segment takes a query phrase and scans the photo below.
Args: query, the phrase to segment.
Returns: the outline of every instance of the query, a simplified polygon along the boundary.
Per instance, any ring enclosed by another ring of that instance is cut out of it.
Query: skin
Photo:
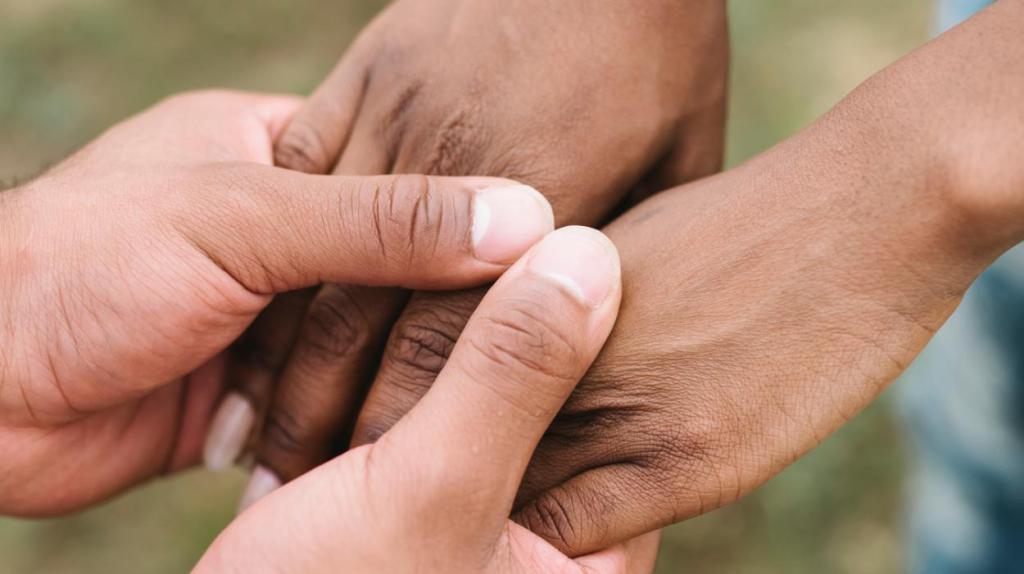
[[[514,506],[513,518],[572,557],[724,505],[753,489],[808,451],[877,396],[908,364],[953,311],[968,286],[999,255],[1024,238],[1024,171],[1019,160],[1024,140],[1024,46],[1019,32],[1024,22],[1024,1],[1004,0],[875,76],[809,129],[730,172],[663,193],[639,205],[605,229],[623,256],[624,294],[620,318],[605,348],[537,448]],[[355,429],[355,446],[374,442],[419,400],[446,359],[446,346],[433,355],[411,354],[412,368],[396,369],[384,364]],[[464,325],[454,313],[431,321],[441,340],[455,340]]]
[[[409,415],[374,444],[345,453],[267,497],[239,517],[215,542],[194,572],[451,572],[622,573],[651,571],[657,547],[657,533],[594,555],[572,560],[508,518],[517,488],[537,443],[610,332],[621,295],[619,266],[613,245],[597,231],[578,227],[563,229],[549,236],[499,280],[480,306],[433,388]],[[546,303],[558,303],[554,313]]]
[[[1004,0],[960,29],[910,57],[863,88],[813,128],[734,172],[654,198],[608,228],[625,255],[626,293],[620,330],[637,328],[626,343],[616,334],[588,377],[595,403],[577,402],[591,392],[582,387],[567,405],[568,427],[590,427],[587,438],[599,446],[603,425],[616,441],[605,443],[614,462],[600,462],[549,489],[545,476],[528,468],[518,502],[509,504],[517,519],[570,555],[592,544],[705,511],[748,491],[818,441],[876,394],[929,339],[983,267],[1023,237],[1024,177],[1018,161],[1023,140],[1020,26],[1024,18],[1024,2]],[[70,184],[98,177],[98,189],[132,193],[157,186],[153,179],[118,185],[124,172],[104,168],[79,171],[50,189],[53,203],[38,203],[40,186],[19,190],[3,197],[4,277],[24,277],[30,222],[44,221],[31,207],[52,213],[69,204],[84,211],[43,234],[43,246],[70,249],[92,234],[114,241],[124,230],[73,225],[77,221],[102,221],[111,208],[141,205],[164,216],[174,215],[155,193],[140,202],[91,203],[99,193],[67,194]],[[295,289],[319,279],[347,280],[351,269],[328,274],[294,268],[296,239],[289,240],[267,220],[250,230],[272,229],[273,252],[254,251],[249,241],[231,241],[209,227],[188,228],[184,247],[179,235],[166,236],[168,246],[191,250],[200,241],[195,261],[224,272],[250,296],[269,298],[259,290],[281,278],[265,271],[268,260],[286,278],[274,289]],[[4,382],[16,381],[15,390],[32,389],[33,379],[21,376],[34,347],[7,325],[4,348],[29,350],[3,359]],[[31,296],[46,302],[48,283],[7,282],[5,292],[19,295],[3,302],[4,317],[14,316]],[[26,404],[6,410],[17,422],[62,413]],[[127,156],[149,136],[127,140],[108,160]],[[545,442],[558,442],[559,421],[531,461],[546,466]],[[200,189],[237,186],[241,176],[203,181]],[[636,311],[667,295],[678,297],[643,314]],[[77,348],[70,364],[96,370]],[[18,479],[21,452],[4,453]],[[555,444],[568,468],[578,464],[571,451]],[[45,442],[61,430],[50,427],[27,443]],[[24,295],[19,284],[39,284],[42,294]],[[18,504],[18,489],[4,483],[3,494]],[[406,420],[444,421],[430,411]],[[656,400],[629,401],[651,388]],[[181,204],[202,203],[207,194],[197,193]],[[145,316],[148,325],[168,315],[158,312]],[[31,475],[45,484],[50,467]],[[90,277],[72,275],[78,285],[91,285]],[[203,220],[204,212],[188,212],[187,221]],[[679,263],[678,253],[691,254],[693,262]],[[144,364],[142,382],[155,378]],[[315,192],[294,205],[316,202]],[[49,314],[37,311],[17,324]],[[90,261],[88,250],[71,261]],[[429,437],[431,432],[408,432],[406,436]],[[271,175],[264,167],[252,181]],[[159,277],[163,287],[178,277]],[[104,317],[116,325],[121,313]],[[672,263],[675,278],[665,278]]]
[[[599,224],[623,204],[659,189],[713,173],[721,167],[728,52],[724,3],[717,1],[620,0],[598,3],[587,0],[507,2],[503,0],[398,0],[371,24],[284,132],[275,149],[277,165],[312,173],[372,174],[408,171],[447,175],[480,174],[510,177],[534,186],[551,200],[558,224]],[[448,354],[454,340],[436,340],[434,323],[465,323],[485,291],[450,294],[409,294],[329,285],[315,295],[298,292],[269,309],[242,341],[246,352],[228,368],[232,385],[260,416],[243,416],[244,423],[215,424],[210,443],[239,445],[229,456],[235,459],[250,432],[258,465],[287,481],[318,465],[349,441],[356,412],[365,391],[351,381],[368,386],[381,363],[381,351],[390,334],[381,372],[405,365],[414,370],[421,359]],[[214,447],[211,467],[223,467],[224,450]]]
[[[0,513],[35,516],[65,513],[104,499],[155,475],[181,469],[196,462],[212,410],[224,386],[225,351],[277,294],[330,281],[426,288],[459,288],[492,280],[508,267],[482,255],[519,256],[551,229],[551,209],[532,191],[534,210],[522,209],[512,231],[494,217],[484,235],[474,234],[476,207],[495,198],[495,189],[518,185],[505,179],[313,176],[272,167],[272,142],[303,103],[294,97],[219,92],[176,96],[117,126],[36,181],[0,195],[0,485]],[[446,225],[429,225],[425,214],[445,212]],[[524,237],[522,224],[536,232]]]

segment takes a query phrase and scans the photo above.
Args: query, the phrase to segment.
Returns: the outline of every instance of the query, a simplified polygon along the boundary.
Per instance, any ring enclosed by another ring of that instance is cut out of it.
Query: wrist
[[[939,132],[934,110],[928,102],[931,90],[916,77],[914,69],[898,64],[872,77],[804,133],[794,139],[803,140],[803,153],[811,155],[827,175],[821,179],[832,202],[856,210],[848,217],[864,219],[862,225],[876,225],[875,236],[880,242],[891,241],[896,252],[906,252],[906,257],[925,266],[964,271],[972,280],[1006,248],[1005,227],[993,234],[992,220],[1001,211],[979,202],[971,186],[962,185],[966,181],[977,181],[977,177],[965,176],[962,156],[944,149],[951,134]]]
[[[752,216],[784,220],[789,233],[799,234],[801,241],[846,260],[851,269],[872,269],[884,282],[929,283],[929,288],[948,293],[962,292],[999,254],[997,247],[975,241],[979,222],[965,215],[958,189],[950,184],[949,163],[937,154],[926,124],[915,117],[916,110],[904,110],[892,102],[911,102],[898,78],[880,75],[863,85],[812,126],[724,176],[719,184],[723,190],[739,190]]]
[[[871,120],[891,126],[900,147],[888,150],[893,154],[877,154],[882,162],[902,161],[900,154],[913,154],[918,165],[916,184],[929,195],[928,200],[945,210],[944,223],[952,232],[949,248],[970,251],[973,256],[990,261],[1024,239],[1024,173],[1019,158],[1024,132],[1022,64],[1024,48],[1018,32],[1024,20],[1024,3],[999,3],[896,63],[871,79],[861,90]]]

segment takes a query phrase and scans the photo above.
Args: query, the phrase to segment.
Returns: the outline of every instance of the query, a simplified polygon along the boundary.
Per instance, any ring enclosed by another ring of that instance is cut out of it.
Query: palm
[[[100,175],[88,170],[90,161],[70,160],[39,180],[39,189],[61,188],[62,182],[76,182],[75,193],[37,199],[72,213],[70,227],[35,250],[40,260],[66,261],[65,253],[79,253],[90,265],[60,264],[60,280],[43,280],[53,291],[27,303],[27,315],[59,318],[3,337],[30,351],[3,366],[0,404],[6,426],[0,429],[0,452],[13,461],[9,468],[46,468],[45,476],[6,476],[11,484],[34,484],[11,512],[46,513],[68,511],[98,500],[162,472],[181,468],[196,461],[209,412],[223,382],[215,359],[240,335],[271,297],[251,293],[186,241],[182,233],[161,233],[162,242],[137,240],[154,236],[154,227],[190,224],[148,220],[131,211],[121,218],[109,214],[109,205],[153,203],[153,196],[174,206],[174,184],[185,167],[220,162],[271,163],[272,135],[252,109],[197,110],[195,124],[168,124],[161,113],[144,114],[116,127],[79,154],[108,168]],[[158,134],[161,146],[138,145],[136,133]],[[119,179],[121,171],[148,174],[127,187]],[[60,300],[59,313],[53,313],[51,300]],[[110,281],[112,270],[120,280]]]

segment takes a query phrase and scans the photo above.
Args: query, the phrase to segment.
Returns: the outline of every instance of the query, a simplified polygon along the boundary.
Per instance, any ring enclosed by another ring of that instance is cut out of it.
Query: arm
[[[508,519],[508,511],[534,446],[610,332],[620,297],[618,260],[611,244],[596,231],[570,227],[551,234],[500,279],[474,315],[447,368],[425,400],[378,444],[346,452],[274,493],[237,518],[212,546],[194,572],[452,572],[616,574],[651,572],[657,551],[657,533],[574,561]],[[557,303],[555,312],[547,310],[544,303]],[[550,361],[556,368],[537,367]]]
[[[329,279],[370,284],[464,287],[492,279],[506,268],[481,257],[480,245],[523,252],[550,230],[550,207],[511,181],[476,178],[311,176],[269,166],[273,136],[302,103],[291,97],[213,91],[174,97],[115,127],[46,174],[0,196],[0,514],[51,515],[83,508],[154,476],[194,465],[211,410],[223,387],[223,352],[277,293],[305,287]],[[512,213],[523,219],[476,229],[473,224],[474,205],[493,200],[495,187],[511,187],[535,199]],[[440,234],[417,227],[415,213],[423,207],[447,211],[450,222]],[[391,215],[375,226],[368,223],[385,210]]]
[[[399,0],[370,25],[276,143],[277,163],[303,171],[359,174],[411,170],[419,173],[504,175],[533,186],[550,198],[558,224],[601,225],[641,182],[656,190],[716,172],[721,162],[728,53],[724,4],[719,0],[520,1]],[[354,380],[368,385],[376,373],[389,334],[380,375],[411,377],[413,385],[431,382],[416,364],[455,341],[442,335],[445,326],[465,323],[483,293],[444,294],[416,293],[406,307],[407,294],[331,285],[312,297],[285,298],[266,312],[243,339],[244,351],[232,366],[235,391],[248,400],[228,399],[211,433],[207,461],[214,468],[233,463],[254,427],[262,430],[254,450],[263,477],[276,475],[264,485],[293,479],[332,455],[331,448],[349,432],[363,393],[344,383]],[[444,221],[444,214],[425,213],[421,221]],[[269,413],[262,426],[254,413]]]
[[[537,450],[517,500],[517,519],[570,554],[581,553],[719,507],[752,490],[810,449],[870,401],[903,370],[953,310],[972,280],[1000,253],[1022,239],[1024,120],[1024,2],[1005,0],[877,75],[807,130],[730,172],[663,193],[638,206],[606,229],[622,254],[624,279],[623,308],[610,341]],[[365,428],[384,428],[398,415],[379,401]],[[381,394],[402,392],[398,383]]]

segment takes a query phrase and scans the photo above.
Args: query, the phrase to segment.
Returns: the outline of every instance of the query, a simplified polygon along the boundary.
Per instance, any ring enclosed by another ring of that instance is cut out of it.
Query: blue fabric
[[[939,5],[937,26],[940,33],[958,24],[986,6],[991,4],[991,0],[940,0]]]
[[[971,288],[961,306],[902,380],[903,403],[916,454],[916,467],[909,484],[911,505],[910,571],[933,574],[1024,572],[1024,351],[1024,247],[1008,253]]]
[[[901,386],[904,410],[916,456],[916,467],[909,483],[910,511],[909,572],[935,574],[978,574],[1024,572],[1024,247],[1018,247],[1001,258],[970,290],[958,310],[904,376]],[[936,31],[946,31],[990,3],[986,0],[941,0]]]

